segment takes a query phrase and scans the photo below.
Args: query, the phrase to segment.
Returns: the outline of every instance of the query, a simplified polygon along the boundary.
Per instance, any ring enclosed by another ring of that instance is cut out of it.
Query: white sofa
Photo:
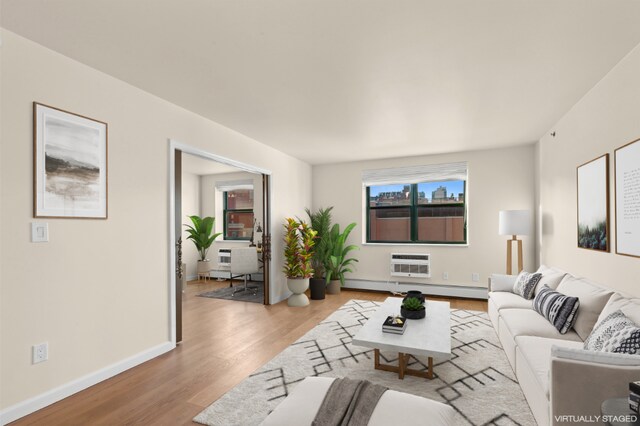
[[[623,295],[587,279],[576,277],[558,269],[543,266],[537,271],[544,274],[534,293],[545,285],[566,295],[580,298],[580,303],[573,329],[562,336],[555,327],[533,309],[533,300],[527,300],[511,292],[516,276],[494,274],[490,281],[488,308],[489,316],[536,420],[539,425],[559,425],[570,418],[560,416],[600,416],[601,403],[608,398],[628,396],[628,382],[640,380],[640,356],[589,351],[583,349],[584,341],[597,323],[611,313],[619,309],[636,324],[640,324],[640,300]]]

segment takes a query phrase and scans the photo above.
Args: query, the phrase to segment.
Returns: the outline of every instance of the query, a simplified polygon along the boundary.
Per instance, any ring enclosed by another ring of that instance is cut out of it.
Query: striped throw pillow
[[[546,284],[538,293],[534,300],[534,309],[543,316],[562,334],[567,333],[572,327],[576,319],[579,306],[579,299],[576,297],[571,297],[550,289]]]

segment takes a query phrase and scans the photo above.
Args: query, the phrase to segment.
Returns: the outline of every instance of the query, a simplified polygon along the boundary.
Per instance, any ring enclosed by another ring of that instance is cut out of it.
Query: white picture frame
[[[107,123],[96,120],[46,105],[33,102],[33,174],[33,217],[38,218],[61,218],[108,219],[108,127]]]
[[[616,254],[640,258],[640,138],[631,142],[616,149],[614,153],[615,175],[615,196]]]

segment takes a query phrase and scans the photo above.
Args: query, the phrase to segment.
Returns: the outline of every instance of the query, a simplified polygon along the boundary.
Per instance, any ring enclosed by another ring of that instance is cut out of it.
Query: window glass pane
[[[418,240],[423,241],[450,242],[465,242],[464,221],[464,216],[465,210],[464,206],[453,206],[445,204],[435,204],[431,206],[418,207]]]
[[[401,185],[387,185],[373,186],[369,187],[369,205],[372,207],[399,205],[411,205],[411,185]]]
[[[441,204],[464,203],[465,197],[464,191],[465,189],[464,181],[458,180],[454,181],[430,182],[418,183],[418,204]]]
[[[254,194],[254,190],[244,189],[234,190],[225,192],[227,205],[227,210],[240,209],[253,209]]]
[[[410,241],[411,229],[410,208],[383,208],[381,209],[371,209],[369,213],[370,241]]]
[[[226,229],[225,238],[238,239],[250,239],[253,227],[254,216],[254,212],[238,212],[226,211]]]

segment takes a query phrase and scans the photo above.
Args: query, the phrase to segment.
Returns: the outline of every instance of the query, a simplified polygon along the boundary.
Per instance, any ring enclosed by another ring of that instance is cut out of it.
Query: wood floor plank
[[[209,281],[190,282],[183,298],[183,342],[174,350],[16,421],[15,425],[191,425],[193,417],[287,347],[350,299],[383,301],[389,293],[343,290],[340,295],[328,295],[325,300],[311,302],[310,306],[303,308],[289,308],[285,302],[269,306],[252,303],[197,297],[201,293],[228,286],[228,282]],[[432,299],[449,301],[452,308],[487,311],[487,301],[478,300],[435,297]]]

